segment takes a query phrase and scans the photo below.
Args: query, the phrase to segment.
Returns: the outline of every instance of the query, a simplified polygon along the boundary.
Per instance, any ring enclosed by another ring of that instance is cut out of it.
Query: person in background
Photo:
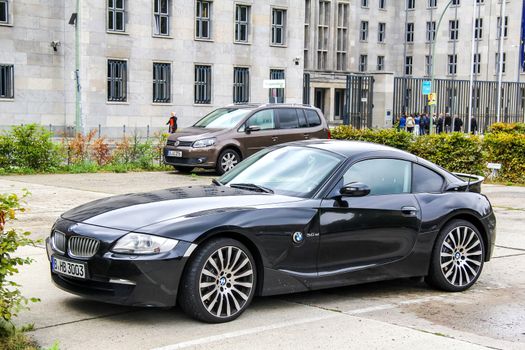
[[[405,114],[403,114],[400,119],[399,121],[398,130],[405,130],[406,128],[406,118]]]
[[[423,122],[422,135],[428,135],[430,130],[430,119],[428,114],[426,112],[423,116]]]
[[[419,113],[417,113],[415,114],[414,123],[415,123],[414,128],[414,134],[417,136],[419,136],[421,131],[421,118]]]
[[[406,130],[412,134],[415,126],[415,120],[413,116],[413,114],[411,114],[406,120]]]
[[[463,125],[463,120],[456,115],[454,117],[454,123],[453,128],[454,132],[461,132],[461,129]]]
[[[443,132],[444,126],[444,119],[442,115],[440,115],[437,120],[436,123],[436,133],[440,134],[441,133]]]
[[[477,134],[478,129],[477,122],[476,118],[473,115],[470,121],[470,126],[471,134]]]
[[[169,132],[170,133],[175,133],[178,127],[177,124],[177,117],[175,112],[171,112],[171,116],[166,124],[167,126],[168,124]]]
[[[452,130],[452,119],[449,113],[446,113],[444,121],[444,128],[446,133],[450,133]]]

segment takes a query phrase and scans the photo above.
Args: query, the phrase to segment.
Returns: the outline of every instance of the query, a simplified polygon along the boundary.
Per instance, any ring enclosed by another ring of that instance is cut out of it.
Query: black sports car
[[[264,150],[247,159],[211,185],[169,189],[153,192],[116,196],[91,202],[64,213],[56,222],[47,243],[52,279],[57,286],[67,291],[100,301],[131,305],[169,307],[177,304],[190,316],[208,322],[223,322],[235,319],[246,309],[255,295],[274,295],[412,276],[425,276],[428,284],[447,291],[462,291],[472,286],[480,275],[484,262],[490,260],[495,240],[495,217],[488,199],[480,193],[482,177],[452,174],[429,162],[408,153],[381,145],[358,142],[321,140],[285,144]]]

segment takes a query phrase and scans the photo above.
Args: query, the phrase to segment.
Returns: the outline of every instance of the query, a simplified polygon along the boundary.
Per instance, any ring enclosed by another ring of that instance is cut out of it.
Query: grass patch
[[[24,331],[20,330],[16,330],[10,334],[6,336],[0,337],[0,349],[7,350],[41,350],[37,343],[28,336]]]

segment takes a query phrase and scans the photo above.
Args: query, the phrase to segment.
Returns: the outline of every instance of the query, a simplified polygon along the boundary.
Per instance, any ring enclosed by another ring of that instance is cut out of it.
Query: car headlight
[[[178,240],[171,239],[152,235],[133,233],[129,233],[118,240],[117,242],[111,251],[117,253],[142,255],[149,254],[155,254],[167,252],[173,249],[178,244]]]
[[[202,148],[211,146],[215,144],[216,142],[216,138],[207,138],[209,139],[204,139],[195,141],[192,146],[192,147],[197,148]]]

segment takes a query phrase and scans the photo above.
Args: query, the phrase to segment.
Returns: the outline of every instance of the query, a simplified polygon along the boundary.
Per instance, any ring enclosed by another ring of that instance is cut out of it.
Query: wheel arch
[[[488,261],[490,256],[490,250],[488,238],[488,233],[486,229],[479,218],[473,214],[469,213],[459,213],[449,218],[441,225],[440,230],[452,221],[455,220],[464,220],[471,223],[477,228],[481,235],[485,249],[484,261]]]
[[[238,145],[232,144],[231,143],[226,145],[225,145],[221,148],[219,152],[218,151],[219,156],[226,150],[231,149],[237,152],[239,155],[241,159],[240,158],[241,162],[244,158],[244,156],[242,152],[240,147]]]

